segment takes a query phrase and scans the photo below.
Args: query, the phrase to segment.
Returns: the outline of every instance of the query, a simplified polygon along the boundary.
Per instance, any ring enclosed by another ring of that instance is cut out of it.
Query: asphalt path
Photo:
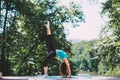
[[[3,76],[1,80],[120,80],[120,77],[106,76],[91,76],[87,74],[80,74],[77,76],[71,76],[71,78],[64,78],[60,76],[49,76],[46,78],[42,77],[41,75],[37,76]]]

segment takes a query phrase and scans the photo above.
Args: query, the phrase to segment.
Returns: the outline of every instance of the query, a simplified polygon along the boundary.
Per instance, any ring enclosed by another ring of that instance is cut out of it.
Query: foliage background
[[[104,75],[120,76],[120,22],[120,1],[118,0],[108,0],[104,3],[102,3],[103,7],[102,6],[101,16],[106,16],[110,19],[102,29],[101,31],[100,38],[96,40],[87,41],[83,41],[76,43],[70,43],[72,42],[66,40],[66,35],[64,32],[64,28],[63,23],[69,22],[73,24],[73,27],[77,27],[75,26],[80,22],[85,21],[83,13],[81,10],[81,6],[73,3],[70,3],[70,7],[68,8],[65,6],[57,6],[57,0],[1,0],[0,3],[0,57],[0,71],[2,71],[3,75],[38,75],[43,73],[43,68],[42,63],[45,58],[47,54],[47,41],[46,32],[44,24],[49,20],[51,24],[52,35],[53,35],[56,48],[59,48],[64,50],[68,53],[72,71],[72,75],[76,75],[78,73],[82,71],[91,72],[95,72]],[[61,61],[59,59],[55,58],[56,59],[51,60],[49,66],[49,75],[58,75],[59,73],[58,69],[58,65]]]
[[[120,76],[120,1],[118,0],[108,0],[104,3],[102,3],[103,7],[102,6],[101,16],[107,16],[108,18],[108,22],[106,24],[101,30],[100,38],[98,40],[94,40],[85,42],[84,41],[76,43],[73,44],[72,52],[75,53],[77,60],[76,59],[77,65],[77,69],[78,67],[79,71],[84,71],[91,72],[89,71],[95,72],[99,73],[97,74],[112,76]],[[79,55],[80,54],[82,55]]]
[[[71,48],[70,49],[71,44],[70,42],[66,40],[66,35],[64,32],[64,28],[63,23],[68,22],[72,22],[74,26],[79,22],[80,22],[84,21],[83,14],[84,13],[80,10],[80,6],[76,5],[73,3],[70,4],[70,8],[68,8],[64,6],[57,6],[57,0],[9,0],[1,0],[0,3],[0,21],[0,31],[1,29],[0,36],[0,64],[0,71],[2,71],[3,75],[35,75],[42,74],[43,72],[43,68],[42,63],[45,58],[47,54],[47,39],[46,34],[45,23],[49,20],[51,24],[52,35],[53,35],[56,48],[59,48],[65,50],[67,54],[68,53],[70,59],[72,55]],[[58,68],[58,64],[61,62],[56,57],[55,60],[51,60],[51,61],[49,65],[49,75],[58,75],[59,73]],[[72,67],[72,73],[75,74],[75,70],[74,66],[70,66]],[[71,58],[69,62],[73,65],[75,65]]]

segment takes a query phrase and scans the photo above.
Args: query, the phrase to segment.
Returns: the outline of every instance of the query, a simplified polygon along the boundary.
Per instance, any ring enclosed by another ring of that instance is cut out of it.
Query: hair
[[[61,73],[63,76],[67,76],[68,75],[67,71],[67,67],[65,63],[66,62],[62,62],[60,68],[61,66]]]

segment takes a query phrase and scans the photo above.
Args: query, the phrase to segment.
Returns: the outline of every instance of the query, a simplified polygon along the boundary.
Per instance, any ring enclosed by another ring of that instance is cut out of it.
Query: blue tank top
[[[66,53],[62,50],[58,49],[57,52],[57,56],[61,59],[67,58],[68,57],[67,53]]]

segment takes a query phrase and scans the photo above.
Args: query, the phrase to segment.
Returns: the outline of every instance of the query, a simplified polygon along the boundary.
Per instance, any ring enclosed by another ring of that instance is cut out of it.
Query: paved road
[[[112,77],[100,76],[96,76],[84,75],[81,75],[77,76],[73,76],[70,78],[63,78],[60,76],[49,76],[46,78],[41,77],[43,76],[4,76],[3,75],[2,80],[120,80],[120,77]]]

